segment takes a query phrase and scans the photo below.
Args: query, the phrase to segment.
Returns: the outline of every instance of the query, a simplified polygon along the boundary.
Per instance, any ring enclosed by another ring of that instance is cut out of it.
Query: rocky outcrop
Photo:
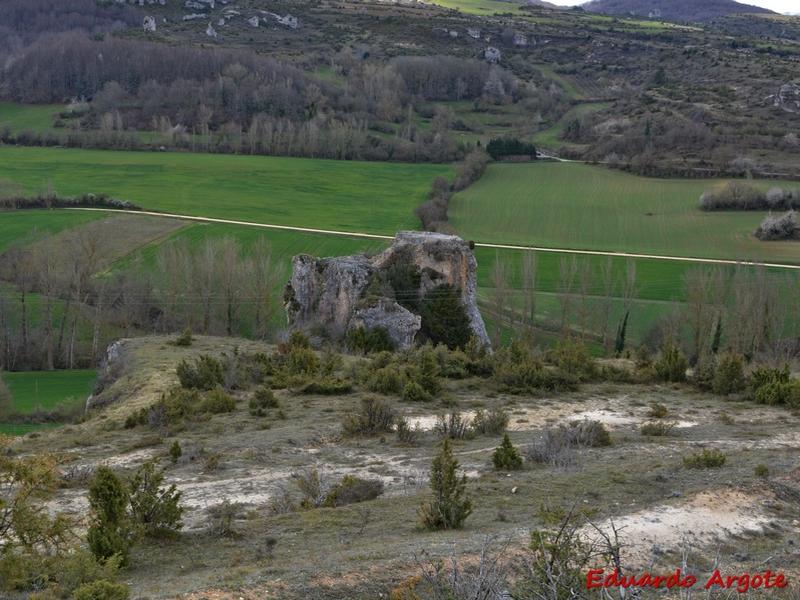
[[[431,291],[447,284],[458,292],[472,332],[484,345],[489,346],[489,340],[476,300],[477,278],[477,262],[469,244],[457,236],[426,232],[398,232],[392,245],[383,252],[371,258],[361,255],[331,258],[315,258],[308,255],[299,255],[293,258],[293,272],[285,292],[285,305],[290,327],[321,333],[335,341],[341,341],[349,329],[361,326],[367,328],[384,327],[398,348],[410,347],[420,329],[422,319],[414,311],[415,305]]]
[[[353,314],[374,270],[368,258],[364,256],[352,256],[320,259],[304,254],[293,257],[293,272],[285,293],[286,308],[290,325],[306,330],[321,326],[332,339],[340,339],[346,332]]]
[[[415,337],[421,327],[421,317],[404,308],[395,301],[387,298],[380,298],[375,305],[364,308],[357,309],[350,320],[349,329],[355,329],[362,327],[367,330],[378,328],[384,328],[387,332],[395,347],[399,349],[405,349],[411,347],[414,343]]]
[[[782,85],[776,94],[770,95],[767,99],[774,107],[779,108],[785,111],[795,113],[800,112],[800,84],[794,83],[787,83]]]

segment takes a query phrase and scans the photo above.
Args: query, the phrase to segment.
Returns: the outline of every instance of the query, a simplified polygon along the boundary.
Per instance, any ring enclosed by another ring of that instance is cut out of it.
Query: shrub
[[[222,364],[216,359],[207,355],[201,355],[192,363],[185,359],[179,363],[176,370],[178,378],[182,387],[188,389],[210,390],[224,383],[224,377]]]
[[[426,393],[433,397],[439,395],[442,387],[439,378],[440,372],[439,363],[435,351],[429,346],[425,346],[416,353],[413,358],[413,363],[408,370],[408,378],[420,385]]]
[[[445,438],[438,454],[433,459],[430,475],[430,486],[433,498],[420,507],[420,515],[422,526],[430,530],[459,529],[472,512],[472,503],[466,495],[466,476],[462,475],[459,479],[457,472],[459,465],[453,454],[449,440]]]
[[[769,468],[763,464],[758,464],[754,469],[754,473],[756,477],[763,478],[767,478],[769,475]]]
[[[410,402],[430,402],[433,398],[421,385],[414,381],[409,381],[403,388],[402,397],[403,401]]]
[[[183,454],[181,446],[178,440],[174,440],[169,450],[169,455],[172,463],[177,463]]]
[[[472,432],[469,426],[469,421],[460,412],[454,411],[446,415],[439,415],[434,430],[439,435],[444,438],[455,439],[464,439],[471,436]]]
[[[754,186],[738,181],[733,181],[703,193],[700,199],[700,208],[707,211],[722,210],[764,210],[768,209],[766,194]]]
[[[501,444],[494,452],[492,457],[492,461],[495,469],[500,470],[513,470],[520,469],[523,463],[521,455],[513,445],[507,433],[503,437]]]
[[[324,490],[323,480],[317,468],[310,468],[303,471],[293,474],[295,484],[302,496],[300,507],[304,509],[309,509],[321,507],[328,493]]]
[[[380,496],[384,490],[384,485],[382,481],[378,480],[368,480],[356,477],[352,475],[345,475],[339,483],[332,487],[325,497],[322,506],[329,507],[337,507],[372,500]]]
[[[712,388],[715,394],[726,395],[739,392],[745,389],[746,381],[744,373],[744,363],[743,359],[740,355],[732,353],[724,353],[718,360],[712,384]]]
[[[377,327],[369,329],[363,327],[360,327],[349,330],[345,340],[345,344],[350,351],[365,354],[369,354],[387,351],[394,351],[395,347],[386,328],[382,327]]]
[[[299,330],[295,330],[290,333],[287,343],[287,347],[290,349],[309,349],[311,346],[309,338],[305,333]]]
[[[683,463],[685,467],[694,469],[711,468],[720,468],[726,463],[726,455],[722,451],[711,449],[703,449],[702,451],[691,454],[683,458]]]
[[[428,292],[423,298],[420,305],[420,315],[422,319],[420,333],[422,337],[435,345],[441,343],[451,349],[462,348],[467,344],[472,334],[471,325],[464,306],[461,300],[461,293],[459,289],[449,284],[442,284]]]
[[[495,353],[493,364],[493,380],[501,391],[518,394],[541,390],[553,391],[570,390],[576,387],[577,379],[571,375],[547,368],[539,361],[534,358],[527,349],[517,342],[513,342],[508,348],[502,348]]]
[[[446,378],[455,379],[462,379],[468,375],[467,364],[468,366],[468,359],[466,353],[461,350],[451,350],[444,345],[439,344],[435,347],[433,351],[437,361],[439,375]]]
[[[236,402],[234,398],[223,390],[222,387],[218,386],[207,393],[203,399],[199,409],[202,412],[214,414],[220,414],[234,411],[236,407]]]
[[[792,239],[797,236],[798,229],[798,225],[796,212],[792,210],[781,215],[776,215],[770,214],[765,217],[754,233],[755,237],[763,241],[770,241]]]
[[[564,468],[575,461],[575,449],[582,447],[602,447],[612,445],[611,435],[600,421],[582,420],[545,429],[541,436],[527,449],[527,457],[532,461]]]
[[[277,408],[279,407],[279,403],[273,392],[269,387],[262,386],[257,388],[253,395],[248,402],[248,408],[251,415],[256,416],[265,416],[268,409]]]
[[[668,408],[664,405],[657,402],[652,402],[650,410],[647,415],[652,418],[665,418],[668,414]]]
[[[320,367],[320,363],[316,353],[308,347],[301,346],[291,347],[287,356],[286,365],[286,370],[289,375],[310,375],[316,373]]]
[[[609,432],[605,425],[599,421],[584,419],[570,422],[568,430],[568,436],[571,445],[589,447],[606,447],[612,445],[612,440]]]
[[[780,382],[776,381],[765,384],[758,388],[755,393],[755,401],[761,404],[772,405],[786,405],[792,408],[800,408],[800,380],[791,380],[787,382]]]
[[[509,423],[509,417],[507,413],[501,409],[495,409],[487,411],[479,409],[476,413],[472,420],[471,425],[472,430],[477,434],[486,435],[497,435],[504,432]]]
[[[359,413],[348,415],[343,422],[343,430],[346,435],[369,435],[377,433],[392,431],[395,417],[394,413],[391,408],[386,402],[378,398],[368,397],[362,399]]]
[[[648,436],[666,436],[671,434],[675,426],[674,423],[659,421],[654,421],[652,422],[647,422],[641,425],[640,430],[640,434]]]
[[[174,346],[184,347],[188,347],[192,345],[193,339],[192,329],[187,327],[176,339],[174,342]]]
[[[157,470],[154,461],[147,461],[136,472],[131,482],[130,489],[130,514],[134,524],[140,528],[145,535],[153,537],[166,534],[174,534],[182,528],[181,518],[184,510],[180,505],[181,494],[173,484],[167,487],[162,487],[164,476],[163,470]]]
[[[395,366],[391,365],[379,369],[372,373],[369,377],[366,385],[367,389],[373,392],[384,394],[398,394],[403,390],[402,379],[398,370]]]
[[[351,382],[340,378],[326,377],[325,378],[317,379],[302,385],[297,391],[301,394],[312,395],[310,394],[323,395],[340,395],[352,393],[353,386]]]
[[[74,591],[73,600],[128,600],[130,596],[130,592],[128,586],[124,584],[116,583],[106,580],[97,580],[80,586]]]
[[[88,544],[93,555],[99,560],[104,561],[117,555],[121,566],[127,566],[133,538],[133,533],[127,510],[130,499],[130,495],[124,483],[107,467],[101,466],[97,470],[89,486],[89,502],[93,520],[88,531]]]
[[[713,389],[717,366],[717,357],[712,355],[701,356],[693,370],[692,377],[692,383],[701,390],[710,391]]]
[[[594,360],[589,354],[585,345],[577,340],[568,338],[558,342],[550,355],[551,360],[561,371],[579,378],[590,378],[596,375],[597,368]]]
[[[686,380],[686,371],[688,368],[688,361],[676,344],[668,340],[663,347],[660,357],[654,366],[658,378],[667,382],[681,382]]]
[[[530,156],[535,158],[537,153],[536,147],[532,144],[525,142],[513,137],[507,138],[494,138],[489,141],[486,146],[487,153],[495,160],[509,156]]]
[[[210,526],[211,531],[216,535],[229,538],[236,537],[238,534],[235,528],[234,522],[240,506],[226,499],[221,503],[213,506],[208,509]]]
[[[420,429],[418,425],[413,428],[410,427],[408,421],[403,417],[399,417],[396,422],[396,426],[395,428],[398,439],[403,444],[411,446],[416,445],[419,435]]]
[[[791,392],[791,383],[792,379],[790,374],[788,365],[784,365],[783,369],[775,369],[768,367],[757,367],[750,373],[750,377],[747,388],[747,397],[761,404],[785,404],[788,397]]]

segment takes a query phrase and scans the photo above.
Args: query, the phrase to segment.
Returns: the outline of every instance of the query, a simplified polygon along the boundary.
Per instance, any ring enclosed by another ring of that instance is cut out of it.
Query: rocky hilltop
[[[472,334],[487,347],[490,343],[476,300],[476,260],[469,243],[456,236],[425,232],[398,232],[390,248],[373,257],[361,255],[326,258],[318,258],[303,254],[294,257],[292,276],[286,287],[284,296],[289,326],[336,341],[342,341],[350,330],[361,327],[367,330],[384,328],[398,350],[413,345],[423,325],[422,307],[427,297],[443,290],[451,292],[458,297]]]

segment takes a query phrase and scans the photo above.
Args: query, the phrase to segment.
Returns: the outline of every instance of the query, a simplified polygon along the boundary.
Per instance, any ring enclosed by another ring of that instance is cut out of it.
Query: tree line
[[[161,245],[151,261],[136,261],[128,268],[97,275],[111,266],[103,253],[103,239],[78,230],[58,235],[58,253],[45,237],[30,244],[13,245],[0,256],[0,313],[0,370],[27,370],[90,367],[98,365],[105,349],[114,339],[144,334],[171,332],[188,328],[200,333],[265,338],[275,333],[273,323],[284,275],[265,238],[260,238],[246,248],[232,237],[210,238],[196,244],[180,241]]]
[[[450,161],[463,157],[466,149],[454,141],[449,131],[456,126],[451,112],[443,110],[431,115],[431,127],[420,127],[416,115],[427,101],[470,100],[495,103],[519,101],[525,92],[512,74],[482,61],[445,56],[399,57],[387,62],[355,59],[345,51],[333,59],[344,83],[339,85],[316,78],[291,65],[244,50],[166,46],[157,43],[70,31],[41,37],[12,53],[0,77],[3,99],[26,103],[73,102],[55,125],[79,125],[80,135],[67,129],[65,134],[3,131],[3,142],[39,145],[63,144],[92,147],[132,148],[152,146],[135,133],[145,130],[161,133],[157,144],[200,151],[238,152],[352,159]]]

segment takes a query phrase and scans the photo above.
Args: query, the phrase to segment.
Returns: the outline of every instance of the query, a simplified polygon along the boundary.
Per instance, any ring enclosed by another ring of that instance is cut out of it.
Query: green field
[[[495,164],[490,166],[482,179],[453,198],[450,207],[450,223],[465,237],[478,241],[570,249],[580,249],[694,257],[800,263],[800,244],[792,242],[760,242],[751,235],[764,215],[756,212],[702,212],[697,207],[700,194],[717,182],[706,180],[673,180],[644,178],[608,169],[575,163],[542,162],[530,164]],[[797,187],[796,183],[764,181],[754,183],[766,189],[776,184]]]
[[[0,253],[6,250],[12,243],[28,240],[34,240],[40,235],[56,233],[107,216],[100,213],[89,213],[64,210],[34,210],[4,211],[0,210]]]
[[[28,130],[40,133],[53,130],[54,116],[60,111],[64,109],[64,105],[29,105],[0,102],[0,130],[7,127],[15,132]]]
[[[96,370],[60,370],[56,371],[12,372],[2,374],[3,380],[9,389],[13,400],[13,411],[23,414],[32,412],[40,408],[50,410],[66,402],[82,405],[90,394],[97,375]]]
[[[400,229],[414,229],[418,224],[412,210],[425,199],[433,179],[439,175],[451,177],[453,168],[445,165],[341,161],[271,157],[176,153],[123,152],[12,147],[2,147],[0,151],[0,177],[18,183],[30,192],[37,192],[50,180],[58,194],[106,193],[138,204],[148,209],[200,216],[308,227],[391,234]]]
[[[579,148],[582,146],[568,142],[561,139],[565,126],[569,121],[608,107],[609,103],[585,103],[578,105],[570,110],[557,122],[550,127],[535,134],[533,138],[534,143],[538,146],[549,149],[557,149],[565,146],[575,148]]]

